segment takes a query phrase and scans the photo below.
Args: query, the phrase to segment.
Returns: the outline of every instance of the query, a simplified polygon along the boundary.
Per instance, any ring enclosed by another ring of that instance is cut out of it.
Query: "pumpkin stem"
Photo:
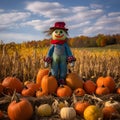
[[[60,84],[60,87],[64,88],[64,85],[62,84]]]
[[[53,74],[51,72],[48,72],[48,77],[49,77]]]

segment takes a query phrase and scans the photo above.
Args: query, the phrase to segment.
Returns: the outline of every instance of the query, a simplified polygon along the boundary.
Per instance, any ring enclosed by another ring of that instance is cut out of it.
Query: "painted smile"
[[[64,35],[59,36],[61,35],[55,35],[56,38],[62,38]]]

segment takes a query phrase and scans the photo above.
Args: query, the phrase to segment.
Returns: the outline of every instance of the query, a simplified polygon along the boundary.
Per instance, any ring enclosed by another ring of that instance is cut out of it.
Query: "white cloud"
[[[1,13],[0,16],[0,30],[7,29],[13,27],[15,27],[17,22],[22,21],[23,21],[31,15],[30,13],[26,12],[10,12],[8,13]]]
[[[60,3],[56,2],[40,2],[36,1],[38,2],[28,2],[26,8],[26,10],[28,10],[35,14],[44,15],[42,16],[50,18],[54,17],[58,17],[62,15],[62,16],[70,12],[69,11],[69,10],[63,7]]]
[[[120,27],[120,16],[116,16],[119,14],[117,13],[109,13],[107,17],[107,15],[104,15],[97,19],[96,22],[89,26],[88,27],[86,30],[85,28],[83,33],[86,34],[90,35],[88,34],[94,34],[94,35],[99,33],[108,34],[112,34],[119,33]]]
[[[33,20],[22,23],[25,25],[29,25],[34,27],[34,29],[39,30],[45,30],[49,28],[49,26],[53,25],[55,21],[59,21],[60,20],[64,21],[68,23],[71,30],[72,29],[78,28],[80,27],[88,24],[88,20],[89,21],[92,19],[94,19],[99,16],[103,13],[103,10],[101,9],[90,9],[89,7],[79,6],[65,8],[64,6],[57,2],[31,2],[27,3],[26,9],[32,12],[33,13],[40,15],[44,15],[42,16],[46,18],[45,19],[43,20]],[[47,18],[45,17],[49,17]]]
[[[31,26],[35,29],[39,31],[42,31],[50,29],[48,28],[54,25],[52,24],[57,20],[53,18],[54,19],[42,20],[33,20],[25,22],[24,22],[20,25],[24,26],[28,25],[26,26]]]
[[[117,16],[120,16],[120,12],[112,12],[107,15],[111,17]]]

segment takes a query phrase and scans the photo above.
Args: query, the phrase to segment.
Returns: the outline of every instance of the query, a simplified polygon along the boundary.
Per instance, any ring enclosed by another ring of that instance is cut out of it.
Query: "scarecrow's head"
[[[50,28],[48,32],[47,30],[48,34],[48,35],[52,35],[52,39],[55,40],[65,40],[67,38],[68,34],[67,30],[68,31],[67,27],[66,29],[65,27],[65,23],[63,22],[56,22],[53,27]]]

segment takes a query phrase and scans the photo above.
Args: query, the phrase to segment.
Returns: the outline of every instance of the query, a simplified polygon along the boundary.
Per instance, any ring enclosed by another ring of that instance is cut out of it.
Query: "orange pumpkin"
[[[2,120],[3,116],[4,118],[4,113],[0,110],[0,120]]]
[[[69,86],[65,85],[62,85],[58,87],[57,90],[57,96],[60,97],[68,97],[72,95],[72,90]]]
[[[109,76],[105,77],[99,77],[96,82],[97,86],[100,87],[103,85],[106,87],[108,87],[110,91],[110,93],[114,91],[115,89],[115,82],[113,78]]]
[[[36,89],[30,88],[24,88],[21,93],[23,97],[24,96],[34,96],[36,91],[34,90]]]
[[[0,82],[0,95],[2,93],[4,88],[2,84]]]
[[[74,72],[75,73],[69,73],[66,77],[66,84],[73,89],[79,88],[83,88],[83,81],[78,74]]]
[[[31,82],[26,85],[27,88],[31,88],[35,90],[35,91],[39,90],[40,86],[39,88],[39,85],[36,83]]]
[[[36,81],[36,82],[39,86],[40,87],[41,87],[41,83],[42,79],[45,75],[48,75],[49,71],[49,69],[47,68],[43,69],[40,69],[37,74]]]
[[[83,86],[85,90],[88,94],[92,94],[95,93],[96,88],[97,88],[96,84],[92,81],[90,80],[86,80],[88,81],[84,82]]]
[[[83,116],[84,110],[91,104],[89,102],[85,101],[79,101],[75,103],[74,107],[76,111],[76,113],[82,116]]]
[[[85,94],[85,90],[81,88],[77,88],[72,92],[77,96],[84,96]]]
[[[30,120],[30,119],[32,116],[33,112],[33,108],[31,104],[28,100],[24,99],[21,99],[18,101],[15,100],[10,103],[7,110],[8,115],[11,120]]]
[[[15,91],[21,93],[21,92],[23,88],[23,85],[21,81],[19,81],[21,80],[15,77],[7,77],[2,81],[2,85],[7,88],[11,90],[10,91],[14,92],[12,91],[17,90]]]
[[[116,91],[119,95],[120,93],[120,87],[119,88],[118,87]]]
[[[110,93],[109,88],[104,86],[104,85],[100,87],[97,87],[96,92],[97,95],[105,95],[109,93]]]
[[[106,106],[108,107],[104,107],[102,110],[102,114],[103,112],[104,119],[108,120],[111,119],[113,114],[117,113],[117,111],[114,107],[110,106]]]
[[[57,81],[55,77],[51,75],[51,72],[49,75],[45,75],[42,79],[41,83],[41,87],[44,92],[49,94],[57,92],[56,91],[58,86]]]
[[[41,97],[47,95],[48,95],[48,93],[43,91],[41,90],[43,89],[38,89],[40,90],[36,91],[36,97]]]

